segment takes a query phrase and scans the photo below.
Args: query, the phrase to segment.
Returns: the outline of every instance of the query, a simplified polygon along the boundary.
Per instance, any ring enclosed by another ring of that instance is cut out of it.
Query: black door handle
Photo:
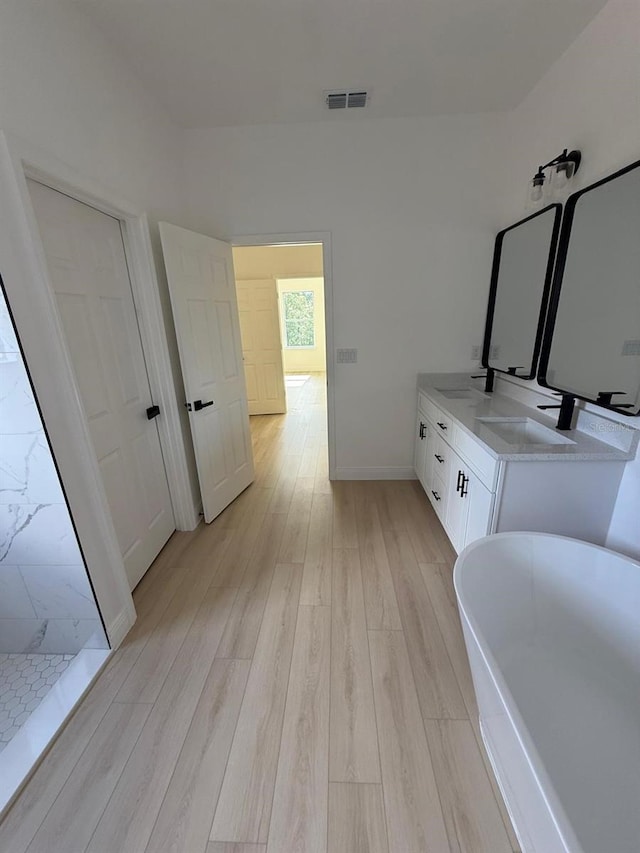
[[[158,405],[153,405],[146,409],[147,420],[152,420],[160,414],[160,409]]]
[[[203,403],[202,400],[195,400],[193,404],[194,411],[199,411],[204,408],[214,405],[214,401],[213,400]]]
[[[439,426],[442,430],[446,430],[447,429],[447,425],[445,423],[441,422],[437,422],[438,428]]]
[[[420,422],[419,433],[419,438],[424,441],[425,435],[426,425],[422,422]]]
[[[434,456],[437,460],[440,463],[444,463],[444,458],[438,454],[434,454]]]

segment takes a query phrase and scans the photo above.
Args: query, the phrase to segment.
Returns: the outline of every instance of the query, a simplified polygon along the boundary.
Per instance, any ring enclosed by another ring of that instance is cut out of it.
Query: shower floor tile
[[[4,749],[55,684],[74,658],[74,654],[0,654],[0,753]]]

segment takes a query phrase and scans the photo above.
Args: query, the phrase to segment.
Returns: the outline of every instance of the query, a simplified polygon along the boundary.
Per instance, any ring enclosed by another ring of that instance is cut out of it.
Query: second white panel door
[[[29,186],[58,308],[103,482],[130,587],[134,588],[174,530],[175,524],[156,420],[148,417],[147,409],[153,405],[128,270],[120,222],[114,218],[46,186],[30,180]]]
[[[277,287],[275,279],[241,280],[236,283],[249,412],[252,415],[286,413],[286,400]]]
[[[163,222],[160,231],[169,287],[199,480],[205,521],[210,522],[254,480],[254,470],[232,253],[228,243]]]

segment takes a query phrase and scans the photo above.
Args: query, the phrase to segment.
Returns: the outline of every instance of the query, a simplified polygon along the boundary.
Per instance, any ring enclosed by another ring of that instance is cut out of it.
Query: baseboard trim
[[[415,470],[410,467],[386,467],[364,468],[355,468],[337,467],[335,473],[335,480],[409,480],[416,479]]]
[[[132,598],[107,628],[108,637],[112,650],[116,650],[120,645],[136,621],[137,616]]]

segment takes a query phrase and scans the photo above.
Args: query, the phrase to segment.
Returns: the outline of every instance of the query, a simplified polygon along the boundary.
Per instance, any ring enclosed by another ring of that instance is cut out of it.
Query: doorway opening
[[[260,455],[260,436],[277,428],[289,452],[295,448],[291,445],[304,431],[305,441],[304,454],[315,459],[319,471],[329,476],[328,384],[327,366],[328,336],[327,311],[328,297],[325,274],[325,246],[322,242],[234,245],[233,254],[249,412],[256,455]]]

